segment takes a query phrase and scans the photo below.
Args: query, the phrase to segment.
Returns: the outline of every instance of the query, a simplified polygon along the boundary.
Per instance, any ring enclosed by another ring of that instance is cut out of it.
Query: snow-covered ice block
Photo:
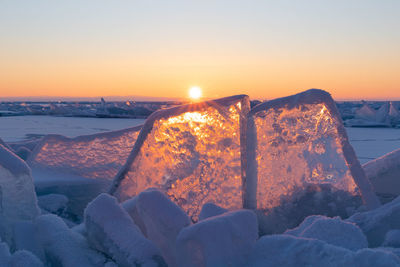
[[[24,250],[20,250],[18,251],[17,251],[11,256],[10,261],[10,267],[28,267],[26,266],[33,267],[44,267],[44,266],[41,260],[36,257],[35,255],[28,251]]]
[[[13,235],[15,250],[26,250],[31,252],[38,257],[41,261],[45,261],[45,254],[43,248],[40,244],[38,234],[32,221],[20,221],[15,224],[14,229],[14,237]]]
[[[107,194],[102,193],[87,206],[84,216],[87,236],[92,246],[108,255],[120,266],[139,266],[148,264],[163,265],[163,260],[157,247],[149,240],[145,238],[126,211],[120,206],[115,198]]]
[[[14,153],[22,159],[26,161],[30,155],[31,153],[31,152],[28,148],[24,147],[21,147]]]
[[[1,239],[0,242],[0,266],[9,266],[9,262],[11,257],[8,244],[4,242],[1,242]]]
[[[197,223],[182,229],[177,238],[178,266],[243,266],[247,261],[248,257],[254,246],[258,237],[258,228],[256,215],[253,211],[247,210],[241,210],[237,211],[229,212],[200,221]]]
[[[246,208],[258,209],[260,216],[275,213],[274,220],[278,220],[273,224],[281,224],[283,229],[263,229],[267,232],[278,232],[284,230],[284,224],[281,217],[291,216],[294,210],[304,217],[292,218],[287,221],[299,224],[307,215],[323,213],[328,207],[331,211],[329,215],[346,215],[346,209],[349,205],[356,206],[361,204],[359,200],[361,195],[366,205],[370,208],[379,207],[379,202],[350,144],[335,103],[328,92],[316,89],[312,89],[299,94],[262,103],[253,108],[249,114],[247,137],[247,170],[245,204]],[[327,205],[323,210],[319,209],[323,205]],[[341,204],[336,202],[344,198]],[[264,223],[260,221],[262,229]],[[296,206],[290,205],[297,202]]]
[[[45,251],[47,261],[53,266],[73,267],[82,266],[103,266],[106,261],[104,257],[99,253],[91,249],[85,239],[77,233],[68,228],[68,227],[61,218],[55,215],[50,214],[48,215],[43,215],[39,216],[34,220],[35,228],[39,237],[39,240]]]
[[[71,174],[87,178],[98,178],[110,180],[114,177],[125,162],[138,136],[141,126],[116,131],[80,136],[73,138],[69,138],[59,135],[46,135],[36,147],[28,160],[28,164],[33,168],[43,169],[59,173]]]
[[[116,177],[110,192],[115,195],[122,201],[138,194],[148,188],[155,187],[165,192],[167,196],[185,210],[196,221],[202,205],[208,202],[217,203],[228,210],[242,208],[242,183],[245,171],[240,168],[245,165],[245,138],[247,114],[249,109],[249,99],[244,94],[205,102],[185,105],[157,111],[148,118],[126,163]]]
[[[396,199],[374,210],[370,211],[357,213],[346,220],[357,224],[368,238],[369,247],[375,247],[379,246],[383,243],[385,236],[389,230],[396,229],[400,229],[400,197],[397,197]]]
[[[49,195],[38,196],[38,203],[39,207],[51,213],[55,213],[59,214],[64,212],[66,210],[69,199],[64,195],[58,194],[47,194]]]
[[[138,214],[145,228],[146,237],[155,243],[161,251],[163,257],[168,265],[169,266],[177,266],[176,244],[176,238],[181,229],[191,224],[190,220],[186,213],[182,209],[169,199],[160,191],[156,189],[149,189],[140,193],[137,198],[136,207]]]
[[[220,215],[228,211],[229,210],[224,209],[213,203],[212,203],[208,202],[210,203],[205,203],[202,208],[199,217],[199,221],[215,216]]]
[[[344,221],[337,217],[336,218],[332,218],[316,215],[318,216],[311,216],[307,217],[305,221],[296,228],[295,229],[286,231],[285,234],[289,234],[295,236],[306,238],[311,238],[321,240],[326,242],[326,243],[356,251],[363,248],[367,248],[368,244],[367,239],[359,227],[352,223]]]
[[[14,222],[21,220],[30,220],[36,217],[39,213],[36,196],[30,170],[25,162],[5,147],[0,144],[0,224],[0,228],[2,239],[10,243]]]
[[[380,266],[399,266],[400,260],[397,256],[392,253],[367,249],[363,249],[356,252],[332,245],[316,239],[312,239],[296,237],[289,235],[270,235],[261,237],[257,242],[249,261],[246,266],[252,267],[281,266],[289,267],[306,266],[324,266],[328,267],[345,266],[364,267],[369,266],[373,267]]]
[[[386,233],[384,241],[382,244],[382,246],[386,246],[400,248],[400,229],[393,229],[395,230],[391,230]]]
[[[400,195],[400,148],[374,160],[368,162],[363,165],[363,168],[368,178],[373,185],[375,191],[379,196],[386,197],[394,197]]]

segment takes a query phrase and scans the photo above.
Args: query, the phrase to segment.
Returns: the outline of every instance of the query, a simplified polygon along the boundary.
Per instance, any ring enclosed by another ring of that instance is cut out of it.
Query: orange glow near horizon
[[[194,84],[202,85],[204,99],[217,98],[238,94],[247,94],[253,99],[270,99],[290,95],[313,87],[329,91],[335,99],[400,99],[400,36],[397,29],[400,19],[397,12],[400,2],[365,1],[359,2],[322,1],[311,6],[295,2],[289,6],[278,1],[260,1],[254,2],[221,0],[217,3],[205,1],[187,1],[170,3],[159,1],[100,1],[94,5],[74,0],[56,4],[40,3],[23,0],[0,3],[0,29],[2,33],[0,55],[0,98],[11,97],[86,97],[139,96],[187,99],[187,89]],[[80,10],[77,14],[71,10]]]

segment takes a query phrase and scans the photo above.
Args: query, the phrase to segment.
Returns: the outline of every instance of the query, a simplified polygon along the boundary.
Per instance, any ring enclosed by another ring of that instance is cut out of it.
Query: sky
[[[199,1],[181,0],[138,1],[118,0],[74,0],[62,1],[0,0],[0,97],[52,96],[56,97],[141,96],[179,98],[186,97],[190,86],[201,86],[205,98],[215,98],[244,93],[255,99],[269,99],[285,96],[311,88],[320,88],[328,91],[337,99],[400,99],[400,0],[303,0],[282,1],[230,0]]]

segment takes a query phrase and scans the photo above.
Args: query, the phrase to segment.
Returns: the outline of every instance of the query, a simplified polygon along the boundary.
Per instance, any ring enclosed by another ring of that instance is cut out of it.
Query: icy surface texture
[[[12,230],[14,223],[19,220],[30,220],[36,217],[39,213],[36,196],[30,170],[26,163],[2,145],[0,145],[0,228],[2,239],[10,243]]]
[[[356,252],[328,244],[320,240],[296,237],[288,235],[272,235],[261,237],[257,242],[247,266],[255,267],[284,266],[290,267],[305,266],[324,266],[328,267],[345,266],[364,267],[369,266],[373,267],[378,266],[399,266],[400,260],[397,256],[390,252],[378,251],[367,249],[363,249]]]
[[[165,192],[167,196],[185,210],[196,221],[203,204],[209,202],[217,203],[227,209],[236,209],[242,207],[242,177],[244,174],[240,166],[245,166],[244,145],[246,119],[249,108],[249,101],[247,96],[240,95],[206,102],[181,106],[156,112],[148,118],[142,130],[126,164],[114,180],[114,184],[110,191],[122,200],[134,196],[148,188],[153,187]]]
[[[397,197],[396,199],[374,210],[365,212],[357,213],[350,217],[348,221],[352,222],[358,225],[362,230],[367,237],[369,245],[369,247],[376,247],[381,245],[384,240],[386,234],[389,230],[394,229],[400,229],[400,197]]]
[[[254,246],[258,237],[258,228],[256,215],[251,210],[240,210],[222,214],[199,222],[183,229],[179,234],[177,240],[178,262],[178,266],[191,266],[195,267],[206,266],[244,266],[248,259],[248,257]]]
[[[228,211],[229,210],[227,210],[216,205],[212,203],[205,203],[202,208],[199,216],[199,220],[203,220],[214,216],[220,215]]]
[[[162,264],[163,260],[157,247],[149,240],[145,238],[126,211],[120,206],[115,198],[107,194],[102,193],[87,206],[85,213],[85,226],[88,239],[92,246],[108,255],[120,266],[139,266],[149,264]]]
[[[106,261],[103,255],[91,249],[85,239],[77,233],[68,228],[61,218],[55,215],[40,215],[34,221],[35,229],[39,237],[39,241],[45,252],[46,256],[46,261],[52,266],[75,267],[80,266],[84,267],[95,266],[103,266]]]
[[[76,137],[77,138],[69,138],[59,135],[49,135],[45,137],[35,149],[28,161],[29,165],[35,168],[39,168],[59,172],[72,174],[88,178],[97,178],[112,179],[125,162],[138,136],[141,126],[116,131]]]
[[[273,209],[288,203],[298,201],[304,192],[315,191],[313,192],[327,191],[331,194],[335,193],[348,195],[349,199],[358,198],[361,192],[364,200],[369,207],[377,207],[379,203],[362,169],[353,149],[350,145],[340,117],[333,100],[329,94],[321,90],[312,89],[302,93],[284,98],[274,100],[258,105],[251,110],[248,121],[247,144],[248,153],[245,207],[256,208],[267,214]]]
[[[164,259],[169,266],[177,266],[176,244],[176,238],[181,229],[191,224],[191,221],[184,211],[157,189],[149,189],[139,194],[137,198],[136,208],[141,221],[145,228],[146,237],[155,243],[160,250]]]
[[[295,236],[307,238],[311,238],[321,240],[326,242],[326,243],[356,251],[360,249],[368,247],[368,243],[366,238],[361,229],[354,224],[349,222],[343,221],[339,218],[332,218],[321,216],[316,215],[307,217],[305,221],[296,228],[291,230],[286,231],[285,234],[289,234]]]
[[[373,185],[375,191],[379,196],[386,197],[400,196],[400,149],[398,149],[374,160],[368,162],[363,165],[363,167],[367,176]]]
[[[28,267],[26,266],[33,267],[44,267],[43,263],[33,254],[31,252],[23,250],[22,250],[15,252],[12,256],[10,260],[10,267]]]
[[[400,229],[394,229],[396,230],[391,230],[386,233],[384,241],[382,245],[385,246],[400,248]]]

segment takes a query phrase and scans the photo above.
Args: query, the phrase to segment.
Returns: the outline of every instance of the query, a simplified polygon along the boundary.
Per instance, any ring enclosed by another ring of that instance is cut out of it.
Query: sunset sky
[[[204,97],[212,98],[244,93],[259,99],[269,99],[295,93],[308,88],[320,88],[329,91],[337,99],[400,99],[400,0],[273,1],[216,0],[189,1],[161,0],[157,1],[81,0],[58,1],[0,0],[0,97],[20,96],[119,96],[132,95],[160,97],[186,97],[190,86],[202,87]]]

